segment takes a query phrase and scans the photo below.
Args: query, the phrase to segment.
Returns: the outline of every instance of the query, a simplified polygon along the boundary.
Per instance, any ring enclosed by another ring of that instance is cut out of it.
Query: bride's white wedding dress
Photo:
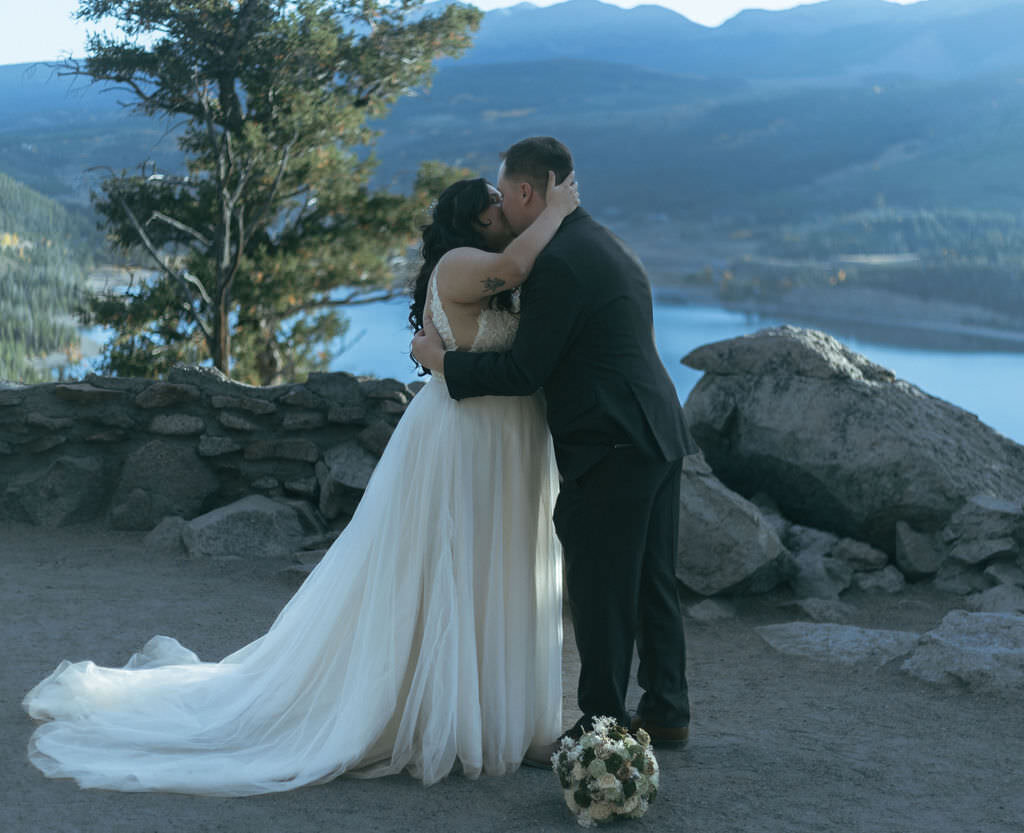
[[[235,796],[287,790],[349,773],[367,777],[407,771],[428,784],[444,778],[459,761],[465,775],[502,774],[518,767],[529,744],[551,742],[561,732],[561,565],[551,519],[558,481],[542,403],[539,397],[450,400],[443,379],[432,378],[414,398],[397,427],[350,522],[265,635],[216,663],[202,661],[170,637],[156,636],[122,669],[65,661],[25,697],[24,708],[42,723],[30,739],[29,758],[47,776],[73,778],[83,787]],[[514,339],[517,317],[495,309],[482,312],[472,350],[506,350]],[[449,348],[457,346],[432,280],[430,312]]]

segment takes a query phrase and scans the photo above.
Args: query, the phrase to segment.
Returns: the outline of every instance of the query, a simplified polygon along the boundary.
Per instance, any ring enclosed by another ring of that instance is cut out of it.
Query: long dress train
[[[406,771],[430,784],[449,774],[458,760],[465,775],[502,774],[518,767],[529,744],[552,741],[561,731],[561,557],[551,522],[557,476],[541,398],[484,397],[457,403],[449,398],[443,379],[434,378],[414,397],[393,434],[352,520],[264,635],[216,663],[202,661],[170,637],[156,636],[122,668],[102,668],[91,662],[63,662],[25,697],[24,708],[42,722],[31,738],[28,757],[46,776],[74,778],[81,786],[130,791],[154,790],[229,796],[274,792],[326,781],[342,773],[371,777]],[[481,314],[473,350],[507,349],[515,333],[516,316],[490,309]],[[432,314],[450,348],[455,343],[432,281],[430,299]]]

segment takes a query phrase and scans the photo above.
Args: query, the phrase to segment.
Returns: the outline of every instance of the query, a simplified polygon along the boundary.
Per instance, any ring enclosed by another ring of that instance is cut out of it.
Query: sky
[[[0,19],[5,23],[0,29],[0,65],[25,62],[54,60],[70,53],[76,56],[84,55],[86,26],[72,20],[71,16],[78,4],[75,0],[0,0]],[[781,9],[803,4],[795,0],[664,0],[659,4],[672,9],[698,23],[716,27],[745,8]],[[472,0],[479,8],[486,10],[513,5],[519,0]],[[639,0],[614,0],[615,5],[629,8],[640,4]],[[563,0],[532,0],[537,5],[546,6]],[[904,4],[920,0],[888,0]]]

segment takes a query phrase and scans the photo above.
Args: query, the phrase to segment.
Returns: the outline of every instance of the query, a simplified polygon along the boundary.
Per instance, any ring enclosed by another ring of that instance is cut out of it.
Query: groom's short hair
[[[543,196],[546,189],[548,171],[555,171],[556,183],[561,183],[574,168],[572,156],[568,148],[555,138],[547,136],[525,138],[515,143],[500,155],[504,162],[506,176],[526,178]]]

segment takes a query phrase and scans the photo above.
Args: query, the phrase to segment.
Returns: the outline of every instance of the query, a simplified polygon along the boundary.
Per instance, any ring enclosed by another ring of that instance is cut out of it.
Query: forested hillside
[[[74,315],[84,275],[103,242],[88,215],[70,210],[0,172],[0,379],[38,381],[48,377],[39,360],[61,351],[72,358],[78,343]]]

